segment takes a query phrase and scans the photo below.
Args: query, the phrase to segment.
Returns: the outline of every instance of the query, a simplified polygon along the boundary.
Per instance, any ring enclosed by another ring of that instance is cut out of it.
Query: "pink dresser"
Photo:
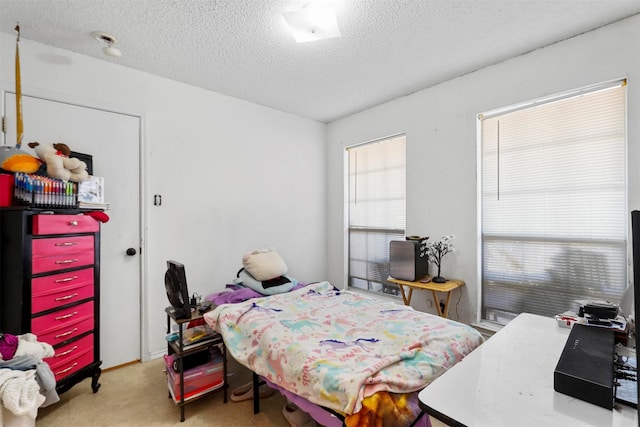
[[[0,209],[0,275],[2,285],[0,289],[0,330],[7,333],[20,334],[30,332],[36,335],[39,341],[50,343],[55,348],[55,355],[45,360],[50,366],[55,376],[58,392],[62,393],[84,379],[91,376],[93,393],[99,389],[100,364],[99,345],[99,261],[100,223],[78,210],[41,210],[15,207]]]

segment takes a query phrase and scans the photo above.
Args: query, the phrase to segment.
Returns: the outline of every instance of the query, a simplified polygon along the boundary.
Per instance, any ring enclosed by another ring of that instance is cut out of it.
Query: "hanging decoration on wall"
[[[12,147],[5,145],[0,146],[0,169],[10,172],[14,172],[35,173],[40,167],[40,163],[37,158],[20,149],[22,143],[23,133],[22,100],[20,70],[19,53],[20,27],[18,23],[15,28],[18,33],[16,41],[15,71],[16,97],[16,147]]]
[[[22,104],[21,78],[20,71],[19,47],[20,37],[20,27],[18,23],[15,28],[17,32],[15,59],[15,66],[16,108],[16,118],[17,122],[16,133],[16,148],[20,149],[24,132],[23,127]]]

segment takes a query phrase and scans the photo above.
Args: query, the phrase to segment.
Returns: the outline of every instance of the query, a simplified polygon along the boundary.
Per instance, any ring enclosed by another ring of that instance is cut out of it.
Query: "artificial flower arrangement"
[[[434,263],[437,267],[437,275],[431,280],[436,283],[445,283],[447,279],[441,276],[441,266],[443,257],[447,254],[455,251],[455,249],[452,240],[456,237],[453,235],[442,237],[439,241],[427,242],[427,252],[430,262]]]

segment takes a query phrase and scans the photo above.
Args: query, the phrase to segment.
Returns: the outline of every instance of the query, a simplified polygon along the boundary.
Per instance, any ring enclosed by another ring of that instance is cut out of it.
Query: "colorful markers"
[[[72,208],[77,207],[77,183],[52,178],[43,176],[23,173],[16,173],[14,179],[14,197],[17,205],[27,205],[31,207],[63,207]]]

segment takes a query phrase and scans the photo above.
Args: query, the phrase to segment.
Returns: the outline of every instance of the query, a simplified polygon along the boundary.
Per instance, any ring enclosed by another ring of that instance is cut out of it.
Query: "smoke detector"
[[[117,39],[111,35],[107,33],[100,31],[95,31],[90,34],[96,39],[106,45],[102,48],[103,54],[114,57],[121,57],[122,53],[118,48],[113,47],[114,44],[117,43]]]

